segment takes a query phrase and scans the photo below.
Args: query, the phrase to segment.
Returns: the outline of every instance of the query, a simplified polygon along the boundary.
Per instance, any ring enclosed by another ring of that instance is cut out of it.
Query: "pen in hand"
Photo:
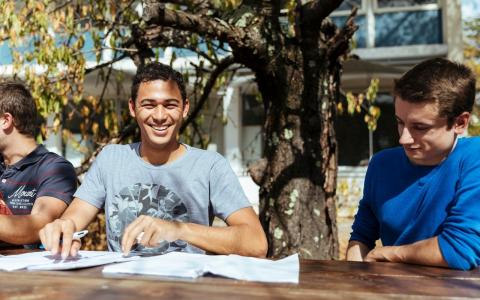
[[[82,238],[88,234],[88,230],[81,230],[83,231],[74,232],[73,237],[72,235],[72,240],[76,240],[80,241],[81,239]]]
[[[88,230],[81,230],[83,231],[74,232],[72,236],[72,240],[82,241],[81,240],[81,238],[85,237],[88,233]],[[39,247],[39,249],[44,250],[46,249],[42,243]],[[62,244],[62,239],[60,239],[60,244]]]

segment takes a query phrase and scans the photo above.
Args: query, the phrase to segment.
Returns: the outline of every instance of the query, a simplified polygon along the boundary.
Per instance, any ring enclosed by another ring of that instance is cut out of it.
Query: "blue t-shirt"
[[[478,266],[480,262],[480,138],[460,138],[455,148],[443,162],[436,166],[420,166],[412,164],[401,147],[384,150],[375,155],[370,162],[365,181],[363,198],[360,202],[353,226],[350,240],[360,241],[370,248],[374,247],[376,240],[380,238],[384,246],[403,245],[437,236],[443,257],[451,268],[460,269],[470,269]]]

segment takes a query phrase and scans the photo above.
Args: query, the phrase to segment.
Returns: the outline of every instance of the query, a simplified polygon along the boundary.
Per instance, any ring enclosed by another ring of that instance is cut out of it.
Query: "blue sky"
[[[461,1],[462,9],[462,18],[465,20],[473,18],[479,18],[480,16],[480,1],[476,0],[463,0]]]

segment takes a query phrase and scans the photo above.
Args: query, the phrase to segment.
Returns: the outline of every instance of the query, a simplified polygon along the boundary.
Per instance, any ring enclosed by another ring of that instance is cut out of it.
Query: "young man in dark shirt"
[[[35,140],[37,125],[37,112],[35,103],[29,91],[22,83],[14,82],[2,82],[0,86],[0,222],[0,241],[9,244],[31,244],[39,241],[38,232],[43,226],[59,217],[69,204],[76,189],[76,176],[74,168],[70,163],[60,156],[47,150],[43,145],[38,145]]]

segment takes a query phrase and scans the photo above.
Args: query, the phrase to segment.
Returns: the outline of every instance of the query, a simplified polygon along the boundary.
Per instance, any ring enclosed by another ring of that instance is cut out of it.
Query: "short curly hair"
[[[138,91],[141,83],[159,80],[167,81],[171,80],[176,83],[179,89],[181,94],[182,100],[185,104],[187,97],[186,89],[184,81],[182,74],[175,70],[169,66],[158,62],[152,62],[147,64],[139,66],[133,81],[131,89],[131,99],[135,102],[138,95]]]

